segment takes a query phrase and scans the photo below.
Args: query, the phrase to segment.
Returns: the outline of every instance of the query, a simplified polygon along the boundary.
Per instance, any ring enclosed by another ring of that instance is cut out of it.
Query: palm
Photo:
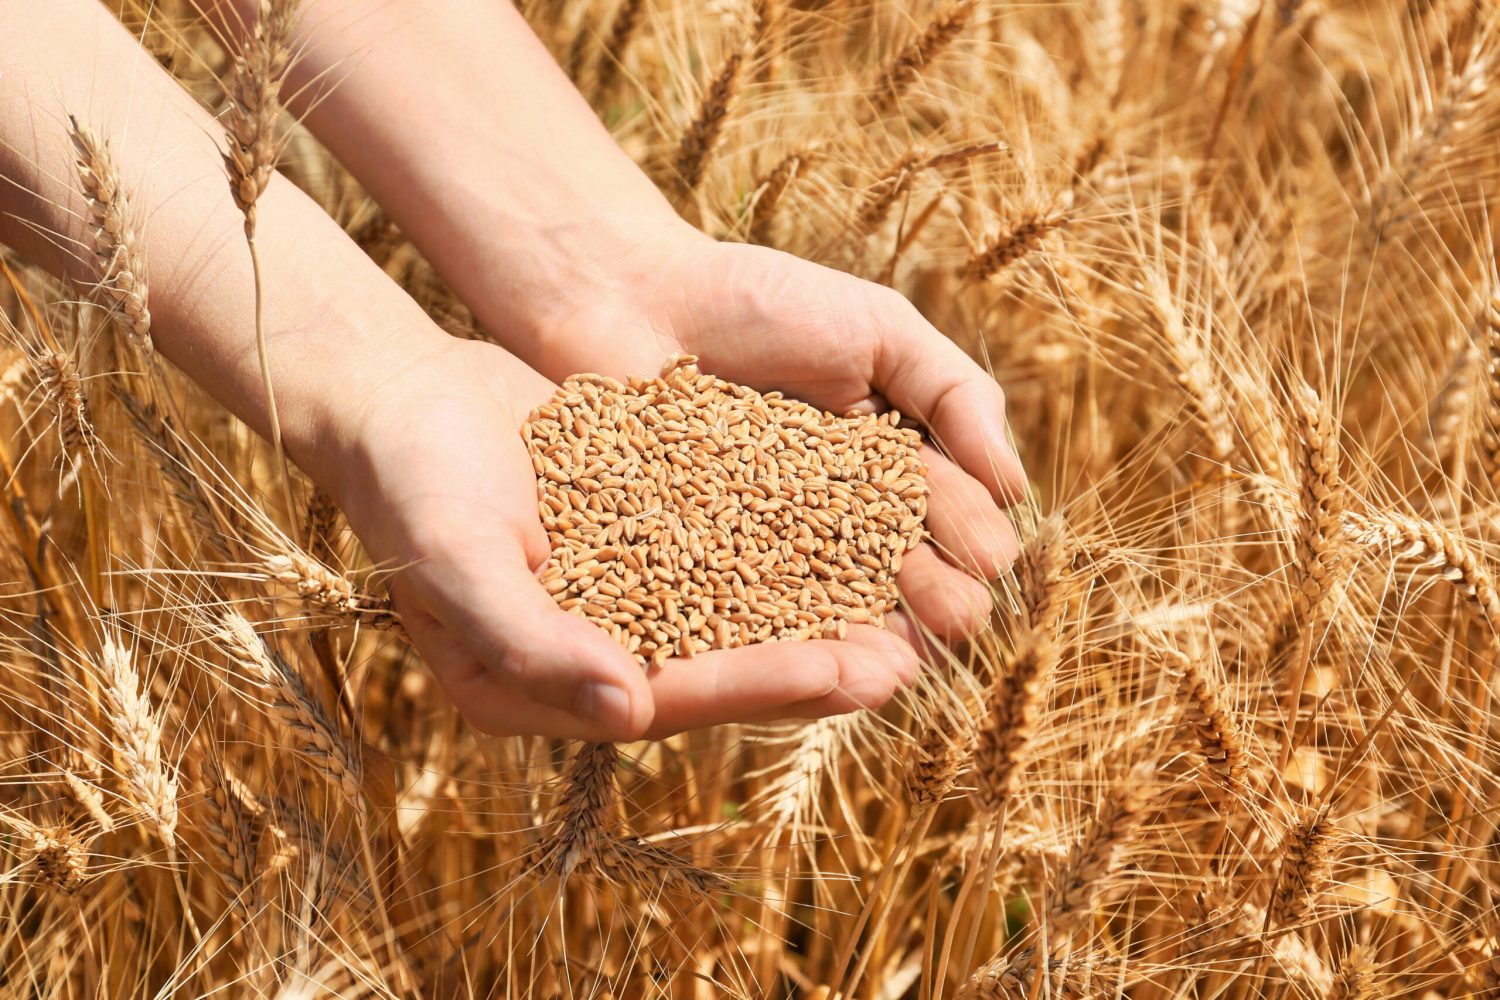
[[[773,250],[753,246],[692,242],[676,254],[653,254],[651,281],[627,285],[616,296],[576,313],[547,350],[528,359],[555,378],[584,369],[622,376],[654,371],[669,354],[697,354],[705,371],[764,390],[777,390],[839,413],[894,404],[931,426],[937,439],[952,438],[956,463],[932,448],[925,449],[933,492],[929,522],[934,544],[921,546],[907,561],[899,581],[921,623],[944,638],[973,632],[988,615],[989,593],[973,577],[993,578],[1008,565],[1015,553],[1014,533],[996,502],[1014,495],[1020,475],[1003,433],[1003,401],[996,386],[953,345],[924,323],[907,301],[890,290]],[[909,618],[898,616],[892,624],[908,641],[921,642]]]
[[[351,522],[375,558],[394,568],[391,590],[413,640],[462,713],[482,730],[605,739],[657,735],[724,722],[791,716],[815,716],[881,703],[914,675],[914,656],[900,642],[869,627],[852,629],[850,642],[810,642],[795,652],[758,646],[700,656],[689,670],[662,669],[649,677],[603,630],[558,609],[536,578],[549,553],[538,515],[533,468],[518,429],[526,414],[553,394],[555,386],[488,344],[457,342],[440,356],[393,375],[359,438],[364,443],[357,480],[339,490]],[[591,681],[622,691],[629,704],[604,713],[586,694]]]

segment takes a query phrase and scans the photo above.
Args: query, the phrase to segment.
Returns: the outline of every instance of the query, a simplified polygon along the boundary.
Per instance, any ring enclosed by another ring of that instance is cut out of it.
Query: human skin
[[[978,627],[989,595],[973,575],[994,576],[1014,557],[1014,537],[997,504],[1020,490],[1019,468],[1005,440],[1000,389],[895,293],[769,250],[719,245],[686,226],[602,129],[509,5],[388,0],[316,0],[305,7],[292,89],[316,98],[307,122],[426,253],[490,331],[509,348],[448,338],[301,191],[274,177],[258,205],[257,241],[264,270],[269,361],[288,456],[335,497],[373,558],[396,567],[391,592],[419,650],[465,718],[484,731],[608,739],[654,736],[722,722],[825,715],[880,704],[916,675],[917,623],[897,614],[890,630],[855,627],[847,640],[770,644],[698,656],[688,670],[669,663],[649,676],[600,630],[557,609],[535,580],[548,551],[518,425],[571,371],[652,372],[669,353],[698,353],[706,371],[841,410],[890,402],[929,421],[938,439],[951,438],[956,464],[929,450],[933,474],[931,529],[948,556],[927,545],[912,554],[898,581],[930,633],[950,638]],[[27,45],[0,50],[0,238],[33,260],[83,281],[90,277],[82,201],[73,189],[67,113],[108,137],[143,227],[156,347],[262,435],[270,420],[256,355],[252,277],[239,214],[227,192],[219,127],[91,0],[0,0],[0,20],[27,24]],[[232,27],[244,20],[228,3],[210,11]]]

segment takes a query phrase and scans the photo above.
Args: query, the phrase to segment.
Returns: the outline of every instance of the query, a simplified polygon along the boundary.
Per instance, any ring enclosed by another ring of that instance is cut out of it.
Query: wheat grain
[[[540,515],[553,549],[539,580],[563,609],[597,623],[646,663],[754,642],[836,635],[848,624],[880,621],[895,605],[895,580],[903,554],[920,540],[927,493],[914,432],[896,427],[899,416],[837,418],[775,393],[763,394],[698,373],[691,357],[670,360],[659,378],[622,383],[595,375],[567,379],[554,400],[535,411],[523,429],[537,477]]]

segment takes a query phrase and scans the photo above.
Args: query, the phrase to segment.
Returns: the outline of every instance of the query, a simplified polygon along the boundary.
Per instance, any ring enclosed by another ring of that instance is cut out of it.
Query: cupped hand
[[[454,340],[393,365],[371,389],[334,487],[354,529],[375,559],[392,568],[391,592],[411,638],[464,718],[484,732],[611,740],[654,737],[714,724],[791,717],[811,718],[879,705],[916,676],[917,658],[906,642],[870,625],[851,628],[848,640],[763,644],[672,661],[649,673],[598,627],[559,609],[537,580],[550,551],[539,518],[534,471],[519,430],[529,411],[549,399],[557,387],[506,352],[489,344]]]
[[[947,641],[974,633],[988,618],[992,595],[985,583],[1009,567],[1018,550],[1014,531],[1002,508],[1020,497],[1025,483],[1018,458],[1007,438],[1003,394],[997,383],[895,291],[769,248],[712,241],[694,232],[680,232],[662,239],[643,240],[634,251],[617,256],[609,279],[548,319],[545,334],[522,346],[522,356],[552,378],[586,370],[615,375],[654,374],[668,355],[696,354],[704,371],[763,390],[775,389],[837,413],[893,407],[921,422],[941,449],[924,447],[931,491],[927,524],[932,538],[907,555],[897,581],[910,610],[930,634]],[[908,616],[898,613],[888,620],[893,630],[921,649],[925,639]]]

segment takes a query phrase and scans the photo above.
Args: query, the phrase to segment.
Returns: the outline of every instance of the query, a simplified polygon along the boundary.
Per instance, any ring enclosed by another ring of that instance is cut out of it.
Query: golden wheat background
[[[139,348],[150,292],[116,272],[93,297],[7,255],[0,362],[0,851],[0,995],[18,997],[254,996],[1156,998],[1500,996],[1497,840],[1500,618],[1500,290],[1493,218],[1500,153],[1500,13],[1487,2],[1312,0],[957,0],[531,0],[525,12],[615,134],[695,223],[721,239],[763,242],[898,287],[1004,383],[1035,498],[1017,517],[1026,549],[1014,577],[998,583],[993,630],[931,667],[919,687],[884,712],[762,728],[728,727],[592,754],[540,739],[480,739],[460,723],[412,653],[338,512],[305,485],[285,500],[272,448]],[[455,336],[484,336],[387,218],[307,135],[286,121],[282,170],[315,198]],[[232,58],[184,0],[127,3],[120,13],[147,49],[215,112],[231,107]],[[77,124],[81,184],[114,268],[128,272],[130,219],[110,183],[105,142]]]

